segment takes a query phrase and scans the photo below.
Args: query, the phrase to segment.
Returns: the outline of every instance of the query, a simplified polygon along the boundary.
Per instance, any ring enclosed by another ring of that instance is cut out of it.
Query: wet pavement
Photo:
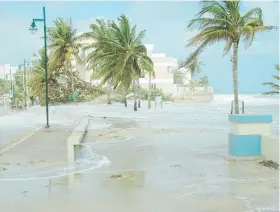
[[[158,134],[156,130],[145,136],[145,127],[153,128],[150,124],[137,122],[130,119],[103,118],[99,119],[93,118],[89,127],[88,133],[82,145],[76,149],[77,162],[70,167],[64,166],[39,167],[25,172],[37,176],[36,180],[18,176],[17,180],[2,179],[0,174],[0,190],[1,207],[8,211],[17,211],[20,207],[22,211],[75,211],[79,209],[80,211],[101,210],[105,212],[116,211],[146,211],[151,212],[158,210],[166,212],[190,210],[196,212],[210,211],[217,212],[255,211],[260,208],[278,208],[279,188],[277,171],[261,166],[255,161],[228,161],[227,156],[227,132],[222,130],[207,131],[203,130],[184,133],[164,133]],[[105,139],[111,138],[110,134],[128,130],[139,130],[143,130],[142,135],[132,136],[125,138]],[[104,140],[97,143],[95,131],[103,131]],[[17,206],[12,205],[12,200],[18,202]],[[168,128],[162,130],[168,132]]]

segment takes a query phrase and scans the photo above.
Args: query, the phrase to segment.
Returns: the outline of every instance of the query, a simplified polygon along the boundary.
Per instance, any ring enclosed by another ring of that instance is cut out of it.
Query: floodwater
[[[153,212],[157,210],[165,212],[181,211],[204,212],[274,211],[279,210],[279,175],[278,171],[261,166],[255,161],[229,161],[227,155],[227,139],[228,129],[227,116],[229,109],[226,103],[217,100],[210,104],[187,105],[179,104],[165,104],[162,109],[145,110],[146,104],[136,113],[132,111],[132,107],[126,108],[120,105],[114,105],[90,106],[82,112],[93,115],[87,134],[82,145],[76,148],[76,163],[29,168],[25,167],[16,168],[0,173],[0,203],[1,211],[12,212],[55,211],[59,212],[90,211],[96,210],[105,212],[142,211]],[[262,99],[253,99],[254,103],[245,107],[250,113],[273,114],[274,119],[272,132],[278,134],[278,105]],[[111,129],[102,134],[100,141],[92,134],[97,131],[107,128]],[[182,129],[171,133],[172,129]],[[94,116],[106,116],[106,119]]]

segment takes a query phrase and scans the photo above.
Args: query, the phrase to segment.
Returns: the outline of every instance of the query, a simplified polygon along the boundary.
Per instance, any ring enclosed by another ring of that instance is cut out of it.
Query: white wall
[[[279,137],[277,136],[262,136],[261,141],[261,153],[263,157],[267,160],[271,160],[279,164]]]

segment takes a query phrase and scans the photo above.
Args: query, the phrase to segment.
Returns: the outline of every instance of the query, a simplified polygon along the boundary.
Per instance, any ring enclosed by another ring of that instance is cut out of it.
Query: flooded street
[[[226,106],[212,105],[189,106],[177,105],[175,109],[172,105],[166,105],[163,109],[153,113],[143,109],[135,113],[131,111],[126,113],[122,105],[113,105],[109,111],[109,106],[94,106],[98,111],[89,106],[82,111],[92,115],[87,133],[81,145],[75,148],[77,161],[73,164],[46,164],[33,167],[27,166],[11,166],[8,170],[0,172],[0,201],[1,211],[10,212],[36,212],[51,211],[58,212],[91,211],[95,210],[106,212],[142,211],[153,212],[157,210],[165,212],[183,212],[187,211],[198,212],[253,212],[259,210],[275,212],[279,207],[279,171],[262,166],[256,161],[231,161],[228,157],[227,143],[228,137],[227,110]]]

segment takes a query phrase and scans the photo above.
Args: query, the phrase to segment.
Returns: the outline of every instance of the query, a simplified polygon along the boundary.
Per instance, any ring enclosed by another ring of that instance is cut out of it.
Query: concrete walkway
[[[7,145],[4,149],[0,150],[1,155],[0,158],[0,166],[3,168],[9,169],[9,166],[20,165],[25,166],[23,167],[30,166],[43,165],[56,164],[67,163],[67,149],[66,140],[69,135],[73,130],[75,125],[71,124],[67,126],[53,125],[49,128],[43,128],[37,132],[31,135],[24,140],[20,140],[16,145],[10,148]]]

